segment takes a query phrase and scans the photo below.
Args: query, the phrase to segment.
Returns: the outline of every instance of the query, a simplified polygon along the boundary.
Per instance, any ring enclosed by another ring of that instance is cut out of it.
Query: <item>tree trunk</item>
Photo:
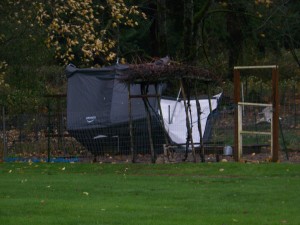
[[[205,17],[212,2],[212,0],[207,0],[202,4],[200,9],[194,11],[193,26],[193,48],[192,46],[193,51],[191,56],[194,61],[197,60],[199,60],[201,55],[200,50],[202,49],[201,46],[203,42],[202,32],[201,31],[203,23],[203,21]],[[205,54],[207,53],[203,52],[203,56],[205,56]]]
[[[202,4],[200,9],[199,10],[195,10],[195,8],[193,0],[185,0],[184,3],[184,21],[183,44],[184,60],[187,61],[193,61],[198,60],[200,53],[200,49],[201,43],[200,39],[201,35],[200,30],[202,21],[206,14],[211,4],[212,0],[207,0]]]
[[[228,7],[228,9],[233,12],[231,12],[227,14],[227,18],[226,24],[227,22],[228,40],[228,78],[232,80],[233,80],[233,67],[237,64],[241,54],[242,54],[242,50],[244,37],[243,36],[242,27],[244,23],[241,13],[237,14],[236,12],[242,12],[245,10],[240,6],[233,4],[235,3],[229,2]]]
[[[160,57],[168,55],[167,36],[167,19],[166,8],[167,10],[166,4],[166,0],[157,0],[157,31],[158,47],[159,45],[158,52]]]
[[[191,56],[193,41],[193,26],[194,8],[194,4],[193,0],[184,0],[184,17],[183,21],[184,25],[183,36],[183,48],[184,60],[188,62]]]

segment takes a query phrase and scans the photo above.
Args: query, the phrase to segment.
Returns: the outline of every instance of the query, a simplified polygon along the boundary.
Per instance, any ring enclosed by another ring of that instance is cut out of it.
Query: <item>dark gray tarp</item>
[[[128,65],[117,65],[108,67],[93,69],[81,69],[77,68],[73,65],[68,65],[66,69],[66,74],[68,79],[67,102],[67,129],[71,135],[75,138],[94,154],[101,154],[108,143],[118,141],[118,149],[123,147],[122,153],[130,150],[129,122],[129,111],[128,88],[125,83],[120,81],[122,76],[126,76],[129,71]],[[148,129],[146,119],[146,113],[144,103],[141,98],[131,98],[132,119],[134,123],[134,142],[136,149],[140,150],[149,148]],[[164,140],[164,133],[158,117],[158,104],[156,98],[148,98],[152,114],[151,116],[154,146],[161,150]],[[208,141],[212,124],[210,118],[212,114],[211,112],[207,120],[204,133],[204,141]],[[130,85],[131,95],[141,95],[141,84]],[[153,86],[149,86],[148,94],[155,94],[155,90]],[[162,113],[168,115],[168,107]],[[162,93],[162,86],[159,86],[159,93]],[[185,137],[185,130],[181,135],[184,140]],[[185,114],[180,115],[185,122]],[[174,129],[182,129],[185,127],[178,127]]]
[[[68,65],[66,69],[66,74],[68,79],[67,102],[67,129],[76,139],[93,152],[101,151],[100,140],[96,137],[110,137],[117,136],[129,140],[129,129],[128,125],[129,117],[129,112],[128,89],[125,83],[121,82],[120,79],[128,69],[128,65],[117,65],[108,67],[93,69],[81,69],[77,68],[73,65]],[[141,128],[146,116],[145,107],[141,98],[133,98],[131,102],[132,104],[132,120],[139,121]],[[131,95],[141,95],[141,87],[138,83],[130,86]],[[154,114],[157,113],[158,104],[156,98],[149,98],[150,105]],[[148,94],[154,94],[155,90],[153,86],[149,86]],[[142,132],[147,133],[147,128],[144,127],[138,132],[140,136]]]
[[[77,129],[81,129],[97,127],[104,127],[114,125],[120,123],[127,122],[129,118],[128,99],[128,90],[125,84],[120,82],[119,78],[128,67],[124,65],[119,65],[97,69],[79,69],[72,65],[69,65],[66,69],[66,73],[68,78],[67,107],[67,130]],[[139,119],[145,116],[145,108],[142,100],[133,98],[132,101],[132,115],[133,119]],[[140,85],[131,85],[131,95],[140,95]],[[157,109],[157,104],[156,99],[150,98],[149,100],[153,108]],[[149,89],[149,94],[154,94],[154,89],[153,87]]]

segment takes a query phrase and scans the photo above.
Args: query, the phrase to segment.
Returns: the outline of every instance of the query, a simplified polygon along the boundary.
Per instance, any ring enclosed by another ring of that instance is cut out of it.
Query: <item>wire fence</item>
[[[29,161],[36,162],[90,162],[95,160],[102,163],[128,162],[132,162],[132,154],[131,143],[134,142],[134,151],[137,162],[151,162],[151,142],[149,138],[149,127],[146,118],[141,119],[133,122],[133,139],[131,139],[129,125],[129,121],[113,127],[99,128],[87,130],[77,130],[67,131],[67,125],[66,106],[62,105],[59,109],[37,114],[16,114],[18,115],[7,114],[2,106],[0,133],[0,149],[3,160],[9,162]],[[205,143],[205,154],[207,160],[215,160],[217,154],[223,155],[225,146],[233,146],[234,140],[234,112],[235,106],[232,100],[232,94],[224,92],[218,108],[211,122],[211,128],[209,138]],[[281,90],[280,121],[280,151],[300,151],[300,94],[296,89],[289,89]],[[167,134],[163,129],[160,122],[157,117],[153,117],[151,123],[151,135],[153,146],[158,162],[165,160],[165,147]],[[251,107],[244,110],[243,124],[247,129],[256,130],[265,130],[270,128],[268,123],[259,124],[261,109]],[[251,154],[261,151],[270,144],[270,139],[253,135],[244,137],[245,149],[243,154]],[[191,150],[191,145],[187,148],[184,144],[176,146],[171,154],[176,153],[172,161],[182,161],[185,157],[186,150],[188,154],[186,160],[194,161]],[[199,151],[199,147],[196,143],[196,159],[200,161]],[[176,129],[185,129],[185,127],[179,127]],[[256,146],[262,146],[257,149]]]

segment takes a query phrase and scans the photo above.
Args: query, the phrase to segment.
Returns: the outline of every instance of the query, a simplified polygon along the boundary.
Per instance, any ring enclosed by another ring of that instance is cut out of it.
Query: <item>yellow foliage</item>
[[[72,48],[81,49],[79,53],[76,50],[76,58],[80,59],[82,63],[92,66],[89,62],[93,62],[94,58],[100,54],[109,62],[110,62],[116,59],[116,41],[111,34],[119,25],[123,25],[133,27],[138,26],[138,22],[134,18],[135,15],[145,19],[146,17],[145,13],[140,12],[137,6],[127,6],[124,2],[124,0],[107,0],[106,3],[96,3],[91,0],[84,0],[80,1],[72,0],[68,0],[64,1],[60,0],[53,0],[42,4],[33,3],[35,4],[37,11],[37,15],[36,19],[39,24],[46,27],[48,34],[47,40],[45,42],[47,47],[55,49],[56,59],[62,59],[63,63],[67,64],[75,58],[75,52]],[[103,14],[112,16],[106,21],[103,20]]]
[[[270,0],[256,0],[253,2],[257,5],[261,4],[267,6],[265,7],[270,7],[270,5],[274,2]]]

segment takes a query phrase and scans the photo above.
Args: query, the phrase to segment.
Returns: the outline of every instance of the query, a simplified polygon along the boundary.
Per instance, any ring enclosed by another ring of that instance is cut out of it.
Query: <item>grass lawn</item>
[[[13,224],[44,225],[50,224],[61,225],[92,225],[96,224],[109,225],[180,225],[229,225],[233,224],[258,225],[263,225],[300,224],[300,164],[271,163],[265,164],[217,163],[194,164],[190,163],[153,165],[147,164],[54,164],[40,163],[36,164],[20,163],[2,163],[0,167],[0,224],[7,225]]]

